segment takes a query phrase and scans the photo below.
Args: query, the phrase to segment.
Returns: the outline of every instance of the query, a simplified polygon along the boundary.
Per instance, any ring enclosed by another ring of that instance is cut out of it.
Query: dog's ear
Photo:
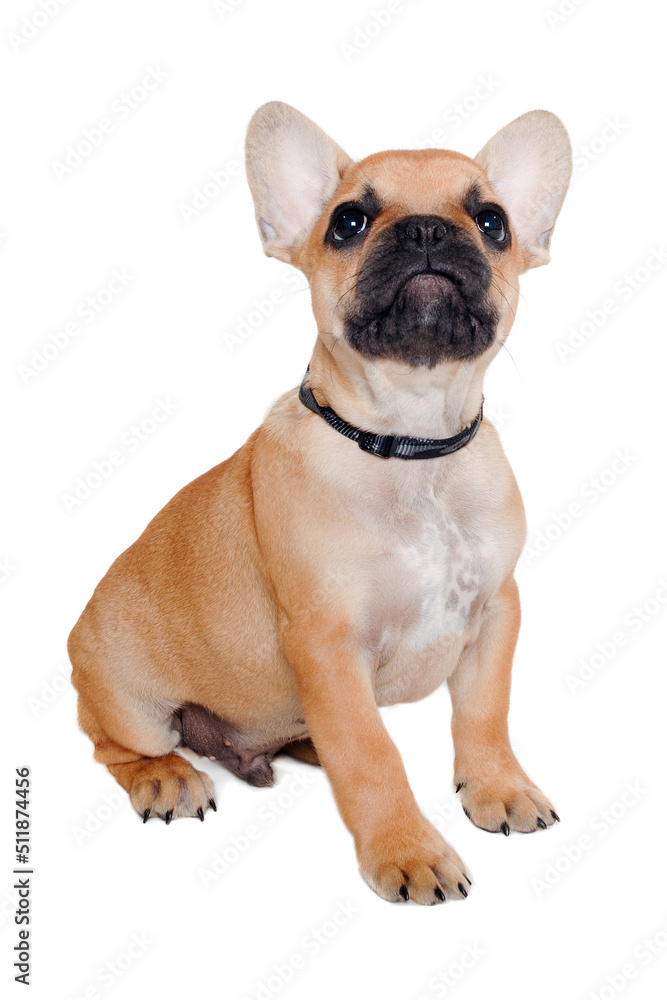
[[[551,234],[569,184],[572,168],[572,152],[568,135],[561,121],[552,113],[545,111],[532,111],[520,116],[494,135],[476,157],[476,161],[484,170],[501,203],[506,210],[524,256],[526,269],[548,263],[550,259],[549,248]]]
[[[339,185],[344,173],[352,161],[342,149],[308,118],[287,104],[280,102],[269,102],[256,111],[249,124],[246,140],[246,171],[255,206],[256,218],[265,253],[287,262],[291,262]]]

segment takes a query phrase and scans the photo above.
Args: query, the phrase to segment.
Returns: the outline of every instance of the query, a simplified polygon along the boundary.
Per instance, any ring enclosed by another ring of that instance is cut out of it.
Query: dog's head
[[[247,171],[265,252],[300,268],[309,279],[319,334],[331,346],[342,341],[365,358],[398,361],[417,369],[490,358],[507,337],[516,311],[519,273],[548,261],[550,237],[571,176],[571,150],[567,134],[559,119],[545,110],[526,113],[495,134],[474,160],[453,151],[433,150],[381,152],[355,163],[315,124],[288,105],[276,101],[260,108],[249,123],[246,148]]]

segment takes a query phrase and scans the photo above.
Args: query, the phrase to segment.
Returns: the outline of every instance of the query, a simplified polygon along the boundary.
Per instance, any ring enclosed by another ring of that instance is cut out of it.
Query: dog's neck
[[[470,424],[479,412],[482,400],[482,382],[486,365],[457,362],[451,362],[433,369],[413,368],[401,363],[387,360],[365,359],[345,343],[339,340],[332,351],[319,337],[310,363],[308,383],[320,405],[330,406],[347,422],[374,433],[438,439],[451,437]]]

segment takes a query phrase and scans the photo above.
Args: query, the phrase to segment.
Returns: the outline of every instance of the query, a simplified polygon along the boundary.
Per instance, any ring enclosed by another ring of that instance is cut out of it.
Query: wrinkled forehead
[[[474,188],[479,200],[492,199],[494,195],[483,169],[475,162],[462,154],[449,151],[429,149],[413,151],[390,151],[374,154],[352,165],[336,194],[336,202],[363,200],[375,197],[379,211],[400,208],[407,214],[445,214],[447,209],[464,207]]]

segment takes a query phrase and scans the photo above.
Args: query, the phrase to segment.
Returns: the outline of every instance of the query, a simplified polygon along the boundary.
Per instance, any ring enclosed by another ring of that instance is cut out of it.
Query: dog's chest
[[[399,518],[387,529],[383,557],[378,564],[375,610],[381,622],[381,666],[377,676],[378,701],[385,704],[419,698],[435,689],[456,666],[466,639],[474,629],[480,607],[493,589],[496,561],[496,549],[491,538],[480,527],[461,524],[440,501],[431,498],[421,500],[410,517]]]
[[[421,523],[415,531],[414,539],[398,542],[394,558],[397,585],[403,596],[404,606],[413,626],[407,625],[405,637],[406,644],[417,652],[445,633],[462,633],[469,619],[473,603],[479,594],[486,561],[481,540],[463,533],[453,518],[442,512],[439,516]]]

